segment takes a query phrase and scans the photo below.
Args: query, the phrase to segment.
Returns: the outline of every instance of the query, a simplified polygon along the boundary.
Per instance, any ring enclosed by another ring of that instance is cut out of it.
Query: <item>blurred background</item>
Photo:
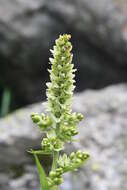
[[[85,119],[81,126],[77,145],[74,143],[70,145],[67,151],[71,151],[72,148],[76,149],[80,147],[91,153],[91,159],[85,168],[81,169],[76,176],[76,174],[65,176],[65,183],[60,189],[73,190],[79,188],[82,190],[127,190],[127,131],[126,127],[127,123],[127,24],[127,0],[26,0],[0,0],[0,190],[39,190],[39,184],[35,166],[31,157],[26,151],[30,148],[38,148],[41,140],[41,137],[37,129],[33,128],[29,116],[31,111],[41,112],[43,109],[41,102],[45,100],[45,84],[49,79],[47,69],[49,66],[49,57],[51,56],[49,51],[52,47],[56,38],[61,34],[68,33],[72,35],[73,54],[74,54],[73,62],[78,70],[76,73],[76,83],[75,96],[73,106],[74,111],[81,112],[85,115]],[[50,162],[50,158],[42,158],[42,162],[48,166]]]

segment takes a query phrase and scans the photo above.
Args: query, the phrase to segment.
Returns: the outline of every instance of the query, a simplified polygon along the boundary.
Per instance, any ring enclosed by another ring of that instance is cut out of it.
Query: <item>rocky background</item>
[[[21,107],[23,108],[11,114],[0,120],[0,190],[39,190],[39,183],[36,169],[32,157],[26,152],[31,148],[37,148],[40,144],[41,138],[37,129],[33,128],[29,117],[31,110],[39,112],[43,111],[43,107],[41,103],[36,103],[45,100],[45,83],[48,79],[48,59],[50,55],[49,50],[53,45],[55,40],[60,34],[69,33],[72,35],[72,39],[74,59],[75,66],[78,70],[76,74],[77,87],[76,90],[78,92],[73,103],[73,110],[84,113],[85,119],[81,124],[78,144],[71,144],[66,152],[72,149],[83,148],[91,154],[91,158],[87,166],[79,171],[77,176],[76,174],[65,176],[65,184],[60,188],[63,190],[85,190],[127,190],[127,132],[126,128],[127,124],[127,60],[127,0],[28,0],[0,0],[0,100],[2,103],[2,95],[7,88],[11,96],[10,107],[10,111]],[[41,158],[46,168],[50,165],[51,158]],[[7,106],[7,93],[3,102]],[[35,104],[24,107],[25,106],[33,103]]]
[[[0,80],[1,86],[7,86],[10,90],[15,103],[18,107],[44,99],[45,93],[45,83],[48,79],[48,74],[47,69],[48,65],[49,51],[59,34],[70,33],[72,36],[74,59],[75,66],[79,69],[76,77],[77,81],[77,92],[87,88],[98,88],[103,87],[109,84],[127,81],[127,76],[126,72],[127,68],[126,60],[127,54],[127,0],[47,0],[30,0],[26,2],[26,0],[0,0],[0,65],[1,63],[0,72]]]
[[[65,176],[65,182],[61,189],[64,190],[78,190],[76,189],[85,190],[126,190],[127,188],[127,150],[126,152],[127,144],[127,132],[126,128],[127,124],[127,85],[116,85],[98,91],[90,90],[77,94],[74,99],[73,110],[84,114],[85,118],[78,130],[80,131],[78,138],[80,142],[70,145],[66,152],[70,152],[72,149],[76,150],[77,148],[84,149],[91,154],[91,158],[85,167],[78,173],[78,177],[76,174]],[[1,119],[0,124],[0,190],[39,190],[39,181],[36,169],[31,157],[27,152],[30,148],[37,148],[41,141],[40,134],[37,128],[32,127],[32,123],[29,116],[32,111],[42,112],[44,107],[40,104],[34,104],[18,111],[10,115],[4,119]],[[43,164],[48,165],[50,164],[50,158],[43,158],[42,160]]]

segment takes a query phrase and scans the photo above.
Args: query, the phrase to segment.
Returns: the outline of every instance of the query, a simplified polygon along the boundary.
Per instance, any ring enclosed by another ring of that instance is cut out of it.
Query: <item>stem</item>
[[[50,189],[52,190],[59,190],[59,187],[57,186],[55,186]]]
[[[55,170],[57,167],[57,163],[59,155],[59,152],[54,150],[53,151],[53,157],[52,170]],[[56,127],[56,136],[59,131],[59,124],[57,122]]]
[[[52,170],[55,170],[57,166],[58,156],[59,158],[59,152],[57,151],[53,151],[53,159]]]
[[[54,150],[53,151],[53,157],[52,170],[54,171],[57,167],[57,163],[59,155],[59,152]],[[56,127],[56,136],[59,132],[59,125],[57,122]],[[52,190],[59,190],[59,187],[58,186],[54,186]]]
[[[57,163],[59,155],[59,152],[57,151],[53,151],[53,157],[52,170],[55,170],[57,167]],[[55,190],[59,190],[58,186],[56,186],[52,189]]]

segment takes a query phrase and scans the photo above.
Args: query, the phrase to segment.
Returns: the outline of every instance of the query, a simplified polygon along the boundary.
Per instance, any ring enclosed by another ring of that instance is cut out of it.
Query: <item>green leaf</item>
[[[44,170],[40,163],[40,162],[36,154],[34,154],[35,160],[37,167],[40,178],[40,180],[41,190],[49,190],[48,183],[48,181]]]
[[[50,151],[36,150],[32,150],[32,148],[29,152],[28,150],[28,153],[34,154],[45,155],[49,155],[53,153]]]
[[[11,100],[11,93],[10,89],[6,88],[5,87],[2,98],[2,102],[1,105],[2,103],[1,108],[1,114],[0,112],[1,116],[4,116],[8,114]]]

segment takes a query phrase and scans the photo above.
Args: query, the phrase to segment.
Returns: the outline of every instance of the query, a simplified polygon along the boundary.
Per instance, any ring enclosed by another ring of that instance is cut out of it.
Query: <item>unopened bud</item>
[[[40,122],[40,116],[39,115],[35,115],[31,117],[33,122],[36,123]]]
[[[82,160],[78,158],[76,159],[76,163],[80,164],[81,162],[82,164]]]
[[[77,114],[77,118],[80,122],[83,118],[83,115],[80,113]]]
[[[56,171],[58,175],[64,174],[63,173],[63,169],[60,167],[61,168],[57,168]]]
[[[75,153],[73,151],[70,155],[70,159],[73,160],[75,156]]]
[[[42,127],[42,129],[47,127],[47,123],[43,120],[41,120],[38,125],[41,129]]]
[[[63,180],[60,176],[60,178],[55,178],[54,180],[55,184],[59,185],[64,182],[63,181]]]
[[[41,118],[44,119],[45,118],[45,114],[43,113],[41,113]]]
[[[83,152],[83,158],[85,159],[87,159],[91,156],[87,153]]]
[[[53,122],[51,118],[47,118],[47,126],[52,126],[53,124]]]
[[[81,153],[82,155],[82,151],[80,150],[79,150],[76,152],[76,156],[80,155]]]
[[[73,136],[78,134],[78,131],[74,129],[75,130],[71,131]]]
[[[55,177],[56,177],[56,172],[55,171],[51,171],[49,175],[52,179]]]

